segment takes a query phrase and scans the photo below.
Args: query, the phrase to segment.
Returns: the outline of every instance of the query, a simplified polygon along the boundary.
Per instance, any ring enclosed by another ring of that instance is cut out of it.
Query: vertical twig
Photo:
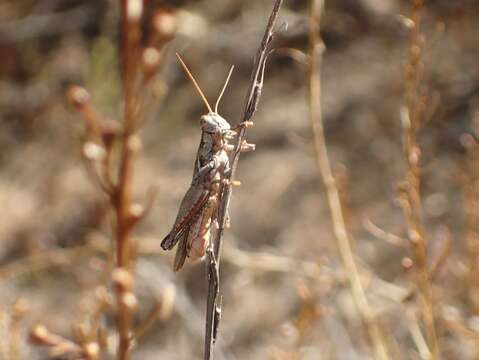
[[[311,52],[309,72],[309,87],[310,117],[313,131],[316,160],[325,186],[332,219],[334,233],[336,238],[340,255],[348,277],[353,297],[358,311],[368,330],[376,359],[385,360],[389,358],[382,331],[374,316],[367,299],[360,278],[351,245],[351,240],[346,228],[338,187],[332,172],[327,150],[323,126],[321,110],[321,85],[320,70],[322,57],[325,47],[320,35],[320,22],[324,4],[324,0],[312,0],[310,28],[310,44]]]
[[[471,313],[475,314],[479,314],[479,238],[478,230],[479,222],[479,187],[478,189],[479,181],[478,171],[479,161],[479,147],[477,142],[472,135],[468,134],[461,137],[461,141],[467,152],[464,168],[463,183],[463,191],[465,218],[465,234],[469,260],[468,276],[467,277],[469,305]],[[476,113],[475,117],[479,116]],[[476,117],[475,121],[479,120]]]
[[[123,132],[121,140],[121,152],[117,186],[114,191],[113,200],[116,216],[116,246],[117,252],[116,265],[121,272],[116,274],[118,278],[124,280],[124,284],[117,279],[118,325],[119,340],[118,357],[121,360],[129,359],[130,343],[130,332],[132,316],[132,307],[134,303],[131,291],[133,277],[129,276],[130,264],[130,251],[131,247],[130,234],[134,224],[134,217],[132,213],[131,188],[133,177],[133,159],[140,146],[140,141],[136,133],[137,94],[136,89],[138,69],[140,30],[140,24],[143,2],[139,0],[121,0],[121,65],[124,109],[123,118]]]
[[[479,147],[475,138],[469,134],[465,134],[461,136],[461,142],[467,152],[464,167],[463,180],[463,200],[465,216],[465,238],[468,254],[468,268],[466,281],[467,289],[469,311],[471,315],[479,315],[479,236],[478,232],[479,220],[479,179],[478,175],[479,157]],[[472,358],[479,359],[479,341],[473,342],[473,353]],[[477,112],[474,116],[474,124],[479,120]]]
[[[213,239],[212,244],[207,251],[208,257],[207,267],[209,287],[208,287],[204,359],[206,360],[213,359],[213,355],[214,345],[216,341],[218,328],[221,315],[221,298],[219,292],[219,268],[221,251],[226,219],[232,193],[232,187],[231,183],[235,176],[241,150],[241,146],[246,135],[246,124],[250,122],[256,110],[261,96],[265,66],[269,50],[269,46],[273,37],[275,24],[278,17],[280,8],[282,4],[283,0],[275,0],[264,35],[256,55],[254,63],[250,85],[246,97],[246,101],[242,120],[231,160],[231,172],[227,175],[228,184],[222,185],[221,194],[218,211],[218,229]]]
[[[409,231],[409,241],[414,259],[416,282],[418,289],[417,299],[425,327],[427,343],[431,354],[431,359],[438,359],[439,351],[435,325],[432,291],[427,260],[428,255],[426,238],[422,220],[422,215],[420,191],[420,161],[421,153],[417,138],[422,122],[424,110],[424,100],[420,92],[420,85],[422,80],[423,70],[422,56],[423,38],[420,28],[420,17],[423,6],[423,0],[412,0],[411,30],[409,52],[409,60],[406,70],[406,106],[401,112],[403,131],[404,153],[406,164],[406,177],[404,186],[402,190],[404,199],[403,206]]]

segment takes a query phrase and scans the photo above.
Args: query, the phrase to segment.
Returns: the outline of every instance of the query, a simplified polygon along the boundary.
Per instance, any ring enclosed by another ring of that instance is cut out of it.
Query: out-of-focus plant
[[[105,334],[109,331],[100,324],[99,318],[106,309],[114,309],[116,314],[116,329],[118,341],[117,358],[123,360],[128,359],[135,340],[145,332],[164,307],[171,307],[171,292],[167,291],[137,328],[133,329],[133,320],[138,301],[135,292],[135,263],[136,245],[133,240],[132,233],[135,227],[148,213],[152,206],[156,191],[153,189],[148,192],[146,204],[137,203],[133,197],[134,175],[135,160],[141,149],[141,140],[137,132],[142,124],[143,105],[148,94],[148,87],[163,62],[165,46],[174,36],[176,27],[175,15],[160,5],[145,13],[142,0],[121,0],[119,4],[120,8],[120,72],[122,83],[122,110],[121,121],[106,120],[98,114],[91,102],[88,90],[75,85],[68,89],[67,96],[71,103],[81,116],[85,124],[86,132],[82,148],[82,153],[88,172],[96,184],[107,197],[114,214],[114,230],[110,257],[113,261],[111,275],[115,296],[110,295],[106,287],[98,291],[98,312],[92,315],[92,321],[77,327],[74,340],[70,340],[51,332],[43,325],[37,325],[32,329],[31,338],[35,344],[47,346],[52,356],[67,356],[75,358],[96,359],[103,358],[108,349],[108,342]],[[145,22],[148,27],[145,31]]]
[[[332,220],[333,229],[336,239],[340,256],[348,277],[352,295],[359,313],[368,331],[374,351],[375,359],[389,359],[384,335],[368,302],[358,270],[346,224],[340,191],[332,171],[325,139],[321,107],[321,81],[320,74],[322,55],[325,49],[320,33],[321,18],[324,5],[324,0],[313,0],[311,5],[310,28],[310,36],[309,79],[309,95],[310,117],[313,132],[314,146],[317,163],[326,190],[328,202]]]
[[[422,56],[424,39],[420,26],[421,19],[420,15],[423,8],[423,0],[412,0],[412,12],[408,23],[410,28],[409,59],[406,69],[406,104],[401,110],[401,118],[403,129],[403,144],[406,167],[406,179],[399,187],[401,204],[404,210],[407,224],[409,241],[412,257],[412,261],[408,268],[413,267],[414,279],[414,286],[417,290],[415,294],[426,332],[427,351],[429,359],[439,359],[439,348],[436,330],[434,307],[431,280],[431,274],[428,263],[428,245],[422,217],[422,208],[420,190],[421,177],[420,168],[421,151],[418,141],[418,133],[425,119],[426,99],[422,92],[423,67]]]

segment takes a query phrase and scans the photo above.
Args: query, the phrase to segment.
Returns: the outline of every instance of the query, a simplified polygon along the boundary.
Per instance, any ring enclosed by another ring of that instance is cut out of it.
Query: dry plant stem
[[[133,175],[133,159],[135,151],[138,147],[138,139],[136,135],[136,116],[137,96],[135,87],[137,71],[138,44],[140,35],[139,26],[139,19],[128,18],[126,5],[130,2],[138,2],[130,0],[122,0],[122,65],[124,108],[124,115],[121,156],[117,190],[114,198],[117,212],[117,236],[118,246],[117,261],[119,267],[129,268],[129,234],[134,224],[131,212],[131,186]]]
[[[402,120],[404,131],[404,154],[406,162],[406,181],[404,195],[405,199],[403,203],[409,232],[409,240],[414,259],[416,282],[418,293],[417,299],[425,327],[427,343],[430,351],[431,359],[438,359],[439,355],[438,344],[435,326],[432,291],[427,261],[427,244],[422,221],[420,190],[420,150],[417,140],[418,132],[421,126],[423,109],[424,105],[420,95],[420,83],[422,79],[422,37],[420,29],[420,13],[423,6],[423,0],[412,0],[412,26],[410,38],[409,59],[406,74],[406,109],[402,113]]]
[[[333,228],[342,261],[346,271],[354,300],[360,315],[368,330],[376,359],[385,360],[389,358],[382,331],[374,316],[366,297],[351,246],[351,241],[347,231],[338,188],[332,172],[327,150],[322,120],[321,107],[321,86],[320,69],[322,57],[325,47],[320,35],[320,21],[324,4],[323,0],[312,0],[310,32],[310,40],[311,56],[309,78],[310,94],[310,116],[313,130],[314,144],[318,166],[325,186],[333,224]]]
[[[392,245],[393,245],[405,248],[407,247],[408,243],[407,239],[401,237],[391,233],[386,232],[375,224],[369,219],[365,218],[363,222],[363,226],[369,233],[377,238],[382,240]]]
[[[465,215],[466,234],[466,240],[469,258],[469,269],[467,278],[468,284],[469,307],[471,312],[476,315],[479,314],[479,300],[478,296],[479,292],[479,236],[478,232],[479,220],[479,204],[478,200],[479,196],[479,192],[478,183],[479,179],[477,170],[479,165],[479,146],[471,136],[466,147],[467,153],[465,168],[463,191]]]
[[[135,132],[136,124],[136,116],[137,96],[136,92],[138,48],[140,33],[141,2],[137,0],[121,0],[121,31],[122,47],[121,51],[124,111],[123,116],[123,132],[121,141],[122,145],[117,186],[113,195],[113,203],[116,214],[116,231],[117,267],[127,270],[130,268],[130,255],[131,243],[130,234],[134,224],[133,217],[131,213],[131,189],[133,177],[133,160],[139,141]],[[132,316],[131,309],[124,301],[125,291],[123,286],[117,286],[118,318],[118,328],[119,338],[118,359],[125,360],[129,358],[130,344],[130,332]]]
[[[207,251],[208,257],[207,268],[209,285],[208,290],[205,338],[204,359],[207,360],[213,359],[213,352],[217,334],[221,313],[221,298],[219,292],[219,268],[221,251],[224,231],[226,224],[226,219],[232,193],[232,187],[231,182],[235,177],[236,171],[238,164],[242,144],[246,134],[246,125],[252,118],[257,108],[262,89],[265,64],[267,59],[269,48],[274,32],[274,28],[283,0],[275,0],[264,35],[256,55],[249,89],[247,94],[244,112],[239,132],[232,156],[231,163],[231,171],[227,177],[228,183],[223,185],[220,191],[221,195],[218,211],[218,229],[215,235],[211,246]]]

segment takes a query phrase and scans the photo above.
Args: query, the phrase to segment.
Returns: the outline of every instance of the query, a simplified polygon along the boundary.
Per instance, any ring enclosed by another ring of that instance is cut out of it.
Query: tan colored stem
[[[409,62],[406,69],[406,107],[402,112],[404,157],[406,162],[406,177],[403,191],[404,200],[403,205],[409,232],[409,242],[415,266],[416,285],[418,289],[417,302],[421,312],[426,334],[426,339],[430,354],[430,359],[439,359],[439,349],[436,331],[432,290],[428,265],[428,253],[427,242],[422,219],[422,211],[420,191],[421,176],[420,171],[420,161],[421,153],[417,138],[418,132],[422,125],[424,105],[420,95],[420,85],[422,78],[422,52],[423,42],[420,27],[420,14],[423,7],[423,0],[412,0],[412,10],[411,21],[413,25],[411,29],[409,53]]]
[[[310,116],[313,132],[317,163],[326,189],[328,202],[332,218],[333,228],[342,262],[345,268],[354,300],[359,313],[368,330],[376,359],[383,360],[389,359],[382,331],[369,305],[358,271],[351,246],[351,240],[348,234],[341,204],[339,191],[331,169],[324,133],[321,110],[321,86],[320,69],[322,57],[325,48],[320,35],[320,20],[324,4],[323,0],[312,0],[310,35],[311,58],[309,78],[310,82],[309,86]]]
[[[118,178],[118,184],[113,198],[116,216],[117,267],[128,271],[131,266],[130,250],[132,245],[130,235],[134,223],[131,212],[131,199],[133,175],[134,171],[133,163],[134,155],[138,147],[139,140],[135,134],[136,126],[136,120],[137,96],[136,92],[138,48],[140,36],[139,18],[133,17],[127,10],[132,8],[130,3],[139,0],[121,0],[121,31],[122,47],[121,51],[124,112],[123,124],[122,145]],[[118,328],[119,338],[118,359],[123,360],[129,359],[131,337],[130,333],[132,318],[131,308],[122,300],[125,296],[125,288],[117,285],[118,319]]]
[[[478,235],[479,219],[478,215],[479,213],[479,190],[477,185],[479,180],[477,172],[479,164],[479,148],[476,141],[467,148],[467,156],[465,168],[463,192],[465,215],[465,233],[469,259],[468,264],[468,272],[467,277],[468,285],[469,307],[471,312],[477,316],[479,313],[479,299],[477,295],[479,294],[479,233]]]

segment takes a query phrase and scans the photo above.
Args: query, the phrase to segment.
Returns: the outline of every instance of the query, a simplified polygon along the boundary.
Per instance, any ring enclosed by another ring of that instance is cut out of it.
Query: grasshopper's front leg
[[[192,180],[192,184],[195,183],[201,183],[206,184],[207,180],[206,181],[206,176],[211,172],[217,170],[219,166],[215,160],[214,158],[211,160],[206,164],[200,168],[198,170],[194,175]]]
[[[250,152],[255,151],[257,145],[248,143],[244,139],[241,145],[241,152]],[[225,151],[230,152],[232,152],[234,149],[234,145],[229,144],[225,144],[224,147]]]
[[[231,131],[238,133],[239,130],[243,127],[249,128],[253,127],[254,123],[251,121],[245,121],[241,122],[234,127],[233,127]]]

